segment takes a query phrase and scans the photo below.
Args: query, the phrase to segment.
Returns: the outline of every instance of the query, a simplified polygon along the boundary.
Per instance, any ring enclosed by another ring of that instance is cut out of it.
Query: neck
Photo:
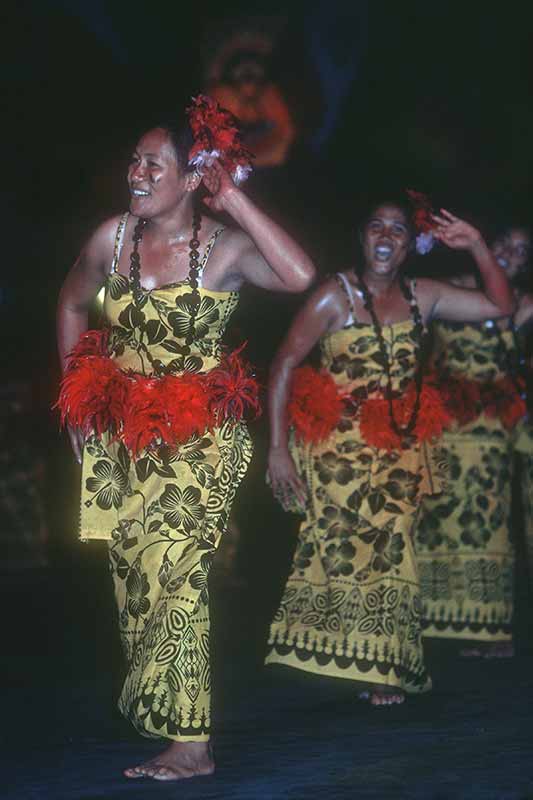
[[[398,282],[398,270],[394,270],[394,271],[385,275],[380,275],[369,269],[364,269],[362,275],[363,280],[369,290],[373,295],[378,296],[388,293]]]
[[[153,217],[149,219],[147,229],[151,235],[159,239],[164,239],[170,243],[176,243],[182,241],[188,241],[191,237],[191,233],[193,222],[193,203],[188,199],[171,212]]]

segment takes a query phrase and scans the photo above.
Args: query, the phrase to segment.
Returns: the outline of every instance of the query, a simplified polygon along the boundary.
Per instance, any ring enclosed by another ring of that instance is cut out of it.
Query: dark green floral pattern
[[[293,455],[308,486],[310,501],[300,532],[292,568],[279,609],[270,628],[268,663],[281,663],[306,670],[367,682],[397,685],[409,691],[425,691],[431,684],[423,662],[421,639],[421,605],[411,532],[422,495],[441,486],[445,461],[440,452],[436,459],[432,450],[425,452],[417,448],[389,453],[371,448],[362,441],[354,417],[345,417],[328,441],[311,446],[293,446]],[[322,366],[328,369],[342,389],[356,398],[384,383],[384,372],[375,335],[371,326],[357,325],[322,339]],[[385,327],[384,336],[394,354],[394,386],[401,389],[412,377],[414,365],[411,322]]]
[[[439,498],[426,498],[416,536],[416,545],[420,568],[424,631],[429,636],[500,641],[509,639],[511,634],[513,550],[509,529],[510,499],[514,441],[498,420],[481,416],[475,422],[445,434],[444,441],[450,466],[450,479],[446,491]],[[436,329],[439,368],[443,371],[481,381],[494,380],[502,374],[501,342],[491,326],[448,324],[439,323]],[[501,337],[506,347],[512,347],[512,336],[506,330]]]
[[[122,445],[106,437],[90,436],[85,443],[82,480],[81,535],[84,539],[100,538],[109,540],[109,557],[117,601],[121,636],[129,667],[119,702],[120,709],[143,735],[158,737],[208,737],[210,725],[210,698],[208,583],[209,570],[239,484],[245,473],[253,451],[246,426],[229,421],[202,437],[193,437],[180,448],[161,447],[146,452],[133,462]],[[149,375],[155,358],[176,372],[207,371],[219,363],[222,336],[239,297],[234,293],[212,295],[204,290],[190,353],[184,349],[183,334],[190,321],[190,289],[187,284],[169,285],[153,291],[143,291],[140,307],[133,303],[127,279],[116,272],[108,277],[105,311],[110,327],[109,348],[121,368]]]

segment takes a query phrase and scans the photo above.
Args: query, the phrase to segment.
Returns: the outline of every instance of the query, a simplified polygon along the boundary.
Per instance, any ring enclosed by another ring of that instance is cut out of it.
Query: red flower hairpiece
[[[243,146],[237,119],[232,113],[222,107],[212,98],[206,95],[199,95],[193,99],[192,104],[187,110],[188,117],[194,140],[194,143],[189,153],[189,164],[193,165],[201,172],[202,166],[210,166],[216,158],[230,174],[236,184],[240,183],[247,178],[252,169],[251,161],[253,154]]]
[[[435,226],[433,218],[433,210],[431,202],[428,196],[423,193],[410,189],[405,189],[414,209],[412,217],[418,235],[416,237],[416,249],[419,254],[426,254],[433,248],[435,241],[432,231]]]

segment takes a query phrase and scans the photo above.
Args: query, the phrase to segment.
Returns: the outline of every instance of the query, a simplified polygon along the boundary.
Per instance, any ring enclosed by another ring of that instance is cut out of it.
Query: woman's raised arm
[[[301,292],[310,286],[315,276],[315,268],[311,259],[286,231],[253,203],[233,182],[229,175],[216,161],[210,168],[204,168],[203,181],[212,195],[203,200],[211,209],[228,213],[237,223],[246,235],[241,237],[239,251],[236,255],[235,266],[242,280],[272,291]]]
[[[437,226],[433,233],[435,237],[452,249],[467,250],[472,256],[479,270],[483,286],[482,290],[464,288],[448,283],[424,279],[419,283],[425,290],[426,296],[430,298],[431,307],[427,316],[433,318],[464,322],[477,322],[511,315],[515,308],[515,298],[504,271],[497,262],[492,252],[477,229],[473,226],[442,209],[442,215],[434,215]]]

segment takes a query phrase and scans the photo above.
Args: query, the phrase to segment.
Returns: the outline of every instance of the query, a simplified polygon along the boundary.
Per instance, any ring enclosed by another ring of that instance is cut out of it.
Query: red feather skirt
[[[391,427],[389,401],[381,394],[374,394],[355,404],[351,395],[343,393],[329,373],[306,366],[295,370],[288,410],[289,425],[293,426],[297,440],[307,443],[321,442],[328,438],[338,425],[343,414],[358,418],[361,435],[366,443],[377,448],[389,450],[398,449],[402,446],[402,439]],[[418,441],[428,441],[439,437],[452,421],[451,415],[446,408],[439,390],[431,383],[424,383],[421,393],[419,410],[413,434]],[[416,390],[413,383],[405,392],[394,398],[392,402],[395,419],[400,426],[405,426],[409,420],[416,397]]]
[[[107,433],[123,442],[135,459],[146,449],[166,445],[175,446],[184,443],[194,435],[201,435],[228,419],[239,421],[251,412],[255,416],[260,414],[259,384],[240,355],[242,347],[223,358],[221,364],[206,373],[148,377],[132,372],[122,371],[107,353],[107,330],[86,332],[69,357],[68,367],[61,384],[57,406],[61,413],[61,424],[81,429],[85,435]]]

